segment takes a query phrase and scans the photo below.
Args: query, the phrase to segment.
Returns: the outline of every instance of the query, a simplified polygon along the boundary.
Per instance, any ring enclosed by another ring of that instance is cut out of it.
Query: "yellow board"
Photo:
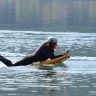
[[[64,54],[63,56],[53,59],[44,61],[42,62],[35,62],[29,65],[32,65],[30,66],[35,65],[45,65],[54,64],[59,62],[64,61],[69,58],[70,58],[70,55],[68,54]]]

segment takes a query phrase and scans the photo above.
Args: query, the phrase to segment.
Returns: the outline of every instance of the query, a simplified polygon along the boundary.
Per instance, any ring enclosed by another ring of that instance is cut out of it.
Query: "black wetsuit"
[[[0,56],[0,61],[1,61],[7,66],[22,66],[32,64],[34,62],[40,61],[44,61],[48,59],[49,57],[51,59],[56,58],[61,56],[63,55],[59,55],[55,56],[54,53],[54,51],[51,51],[48,46],[44,46],[44,45],[40,47],[34,54],[27,56],[13,64],[11,61],[6,58],[2,56]]]

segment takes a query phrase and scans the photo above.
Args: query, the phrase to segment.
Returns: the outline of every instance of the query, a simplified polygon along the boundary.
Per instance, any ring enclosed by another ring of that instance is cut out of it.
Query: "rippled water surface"
[[[65,96],[96,96],[96,46],[96,33],[89,33],[69,32],[50,32],[22,31],[18,31],[0,30],[0,54],[1,54],[14,62],[27,55],[32,53],[45,41],[48,36],[53,36],[57,37],[59,41],[57,49],[55,53],[55,54],[59,54],[63,53],[66,49],[68,49],[71,57],[67,60],[64,62],[51,66],[28,66],[10,67],[6,67],[1,61],[0,64],[0,96],[50,96],[60,96],[58,95]]]

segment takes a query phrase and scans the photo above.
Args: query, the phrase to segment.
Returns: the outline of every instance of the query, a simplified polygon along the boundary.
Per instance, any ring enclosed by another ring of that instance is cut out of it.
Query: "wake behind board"
[[[46,65],[55,64],[59,62],[67,60],[67,59],[71,57],[70,56],[67,52],[67,54],[65,54],[62,56],[54,59],[48,60],[41,62],[35,62],[29,65],[32,65],[30,66],[37,65]]]

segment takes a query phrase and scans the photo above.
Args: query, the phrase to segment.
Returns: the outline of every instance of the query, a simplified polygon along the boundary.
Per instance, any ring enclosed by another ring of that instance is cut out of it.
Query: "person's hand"
[[[69,51],[67,49],[64,53],[64,55],[69,53]]]

